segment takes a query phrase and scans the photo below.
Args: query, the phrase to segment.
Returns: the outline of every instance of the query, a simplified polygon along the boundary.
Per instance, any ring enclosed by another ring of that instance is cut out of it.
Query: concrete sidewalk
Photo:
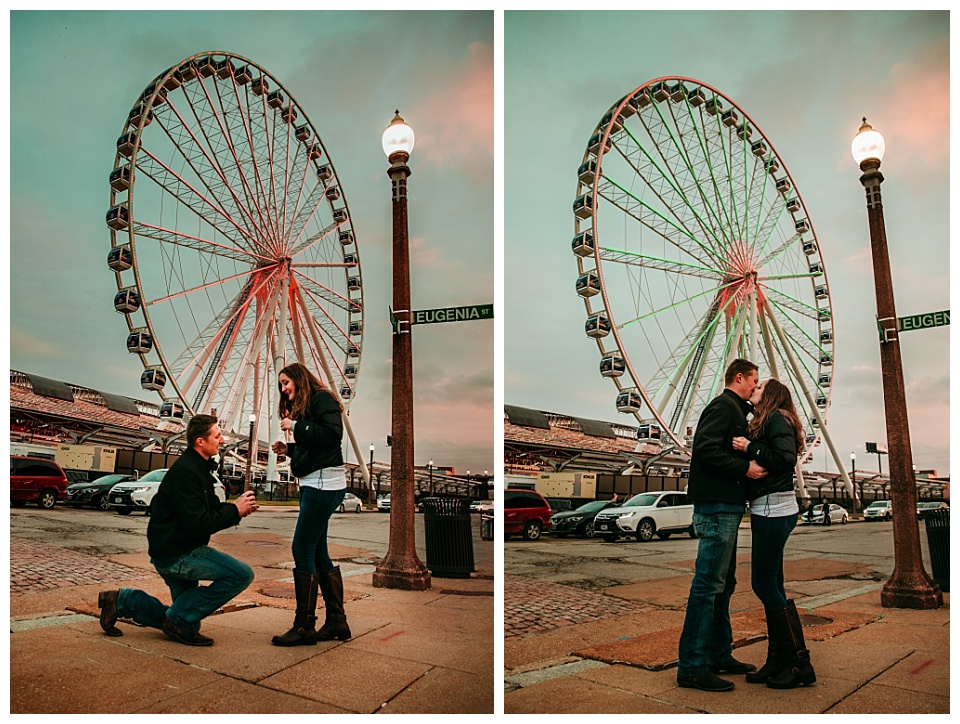
[[[314,646],[283,648],[270,645],[270,637],[290,628],[294,606],[289,540],[275,534],[218,533],[211,545],[251,564],[257,575],[252,585],[222,612],[203,620],[203,632],[216,640],[210,648],[188,647],[169,640],[160,631],[120,622],[123,637],[105,637],[98,624],[97,591],[135,586],[169,602],[169,591],[153,570],[146,553],[110,556],[107,560],[24,539],[11,539],[11,595],[10,680],[11,713],[490,713],[494,706],[494,618],[493,541],[475,547],[476,573],[470,578],[433,578],[432,591],[412,592],[373,588],[371,581],[376,558],[364,550],[331,545],[331,555],[342,569],[351,639],[345,642],[321,642]]]
[[[781,692],[745,682],[743,676],[723,675],[737,684],[732,692],[710,693],[676,686],[676,657],[690,580],[682,571],[693,567],[693,561],[659,562],[659,573],[637,583],[574,593],[569,586],[517,576],[505,576],[504,713],[913,713],[950,713],[949,639],[949,593],[945,593],[942,609],[925,611],[882,608],[879,601],[882,576],[856,562],[818,558],[796,558],[785,563],[787,596],[796,600],[818,682],[810,687]],[[762,608],[749,587],[749,553],[738,555],[738,587],[731,604],[736,658],[760,666],[766,657],[766,631]],[[672,567],[679,574],[663,578],[663,570]]]

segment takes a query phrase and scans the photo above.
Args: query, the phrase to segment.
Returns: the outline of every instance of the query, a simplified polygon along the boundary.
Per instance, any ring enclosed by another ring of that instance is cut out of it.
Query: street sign
[[[414,311],[411,324],[422,324],[489,319],[493,319],[493,304],[481,305]]]
[[[948,309],[944,311],[897,318],[897,327],[898,331],[904,331],[933,328],[950,324],[950,313]]]

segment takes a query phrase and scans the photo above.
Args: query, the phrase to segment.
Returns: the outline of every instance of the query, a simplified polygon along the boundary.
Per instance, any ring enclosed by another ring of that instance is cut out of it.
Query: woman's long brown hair
[[[310,399],[314,393],[320,390],[329,392],[322,382],[307,368],[302,363],[293,363],[282,369],[279,374],[285,374],[293,383],[295,388],[293,400],[289,400],[286,395],[281,392],[279,396],[279,413],[281,417],[288,417],[295,420],[303,419],[309,409]]]
[[[804,442],[803,428],[793,402],[790,390],[776,379],[771,378],[764,385],[760,401],[756,407],[752,418],[748,426],[748,436],[751,440],[755,440],[761,435],[766,424],[773,412],[779,411],[793,428],[797,439],[798,451],[802,450]]]

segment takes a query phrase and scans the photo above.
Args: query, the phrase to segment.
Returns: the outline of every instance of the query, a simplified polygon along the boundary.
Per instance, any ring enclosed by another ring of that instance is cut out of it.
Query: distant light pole
[[[253,466],[257,456],[257,451],[255,447],[254,436],[256,417],[253,413],[249,417],[248,459],[247,470],[244,486],[244,492],[249,491],[252,485]]]
[[[875,279],[878,325],[881,334],[880,347],[881,368],[889,458],[895,561],[894,571],[882,589],[881,605],[885,607],[928,609],[942,606],[942,593],[923,568],[916,511],[917,490],[913,466],[894,298],[880,188],[883,178],[879,170],[885,147],[883,137],[864,120],[851,148],[854,158],[863,173],[860,180],[865,189]]]
[[[373,481],[374,481],[373,471],[374,455],[375,447],[373,443],[371,443],[369,448],[370,454],[369,479],[368,488],[369,486],[368,495],[368,502],[371,506],[376,504]]]
[[[433,475],[433,461],[432,459],[428,461],[429,480],[429,484],[431,496],[433,496],[435,492],[434,488]]]
[[[411,590],[425,590],[431,588],[431,574],[417,555],[415,544],[415,523],[412,348],[408,228],[407,223],[407,179],[411,173],[407,163],[415,141],[414,132],[397,113],[382,136],[383,149],[391,165],[387,172],[392,184],[393,315],[395,319],[392,352],[392,403],[391,506],[389,544],[387,554],[373,573],[373,586]]]
[[[853,491],[853,507],[852,512],[854,517],[856,517],[857,511],[857,499],[856,476],[856,453],[852,451],[850,455],[851,465],[851,479]]]

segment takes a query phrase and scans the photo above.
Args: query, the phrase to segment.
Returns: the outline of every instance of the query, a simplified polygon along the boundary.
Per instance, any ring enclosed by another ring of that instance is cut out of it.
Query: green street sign
[[[411,324],[422,324],[489,319],[493,319],[493,304],[481,305],[414,311],[412,317]]]
[[[950,323],[950,314],[949,310],[939,312],[922,314],[904,317],[899,317],[897,321],[897,327],[898,331],[905,331],[932,328],[949,325]]]

